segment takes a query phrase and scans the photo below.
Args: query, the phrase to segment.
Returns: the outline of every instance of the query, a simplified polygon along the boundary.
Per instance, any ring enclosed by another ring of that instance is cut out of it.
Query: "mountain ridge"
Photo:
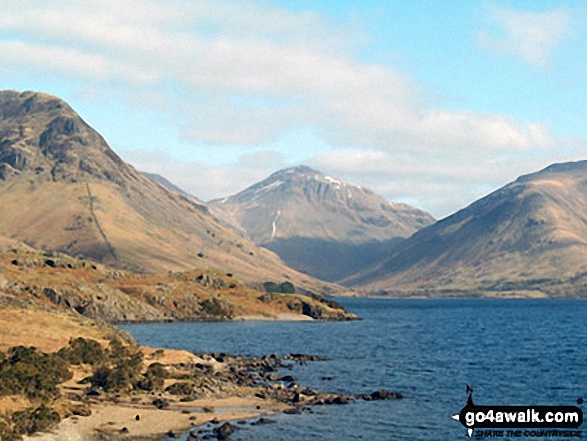
[[[350,286],[368,291],[398,295],[463,295],[470,294],[501,296],[580,296],[587,268],[587,199],[584,195],[587,188],[587,160],[574,163],[554,164],[542,170],[521,177],[452,215],[418,232],[402,243],[391,253],[372,267],[352,276],[345,281]]]
[[[431,215],[406,204],[391,203],[367,189],[326,175],[307,166],[296,166],[276,171],[266,178],[231,196],[211,201],[210,207],[217,216],[238,229],[244,230],[254,242],[275,252],[290,265],[304,272],[329,281],[336,281],[357,268],[364,266],[402,239],[435,220]]]
[[[3,91],[0,95],[0,235],[26,244],[36,249],[58,251],[75,256],[84,256],[123,269],[142,272],[181,271],[204,266],[232,272],[245,282],[260,284],[266,281],[282,282],[290,279],[302,290],[324,293],[339,292],[342,288],[314,280],[289,268],[272,253],[255,245],[218,222],[206,205],[192,198],[170,191],[146,178],[112,151],[104,139],[92,128],[64,101],[50,95],[32,92]]]

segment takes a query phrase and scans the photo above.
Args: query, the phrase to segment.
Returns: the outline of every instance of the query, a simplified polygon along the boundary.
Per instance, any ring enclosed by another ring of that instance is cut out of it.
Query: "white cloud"
[[[273,151],[255,151],[246,153],[236,157],[235,161],[228,164],[216,165],[209,164],[203,161],[188,161],[178,159],[163,151],[149,151],[138,150],[124,152],[123,158],[140,171],[160,174],[184,190],[203,200],[210,200],[236,193],[265,178],[276,170],[292,165],[287,163],[283,154]]]
[[[8,0],[0,20],[0,30],[11,35],[12,40],[0,42],[0,52],[7,59],[43,72],[50,66],[63,74],[81,77],[96,87],[105,82],[152,96],[165,94],[170,84],[186,93],[169,94],[168,98],[186,137],[211,144],[234,143],[265,143],[276,139],[295,128],[310,126],[328,142],[337,145],[355,145],[390,149],[457,150],[476,148],[500,151],[543,148],[552,136],[544,129],[538,137],[531,126],[508,117],[436,108],[428,103],[416,79],[389,65],[360,63],[353,54],[351,41],[362,41],[362,36],[343,27],[336,27],[318,13],[295,13],[281,7],[249,2],[213,1],[186,2],[179,0],[163,4],[153,0],[131,0],[123,2],[100,0],[32,2],[25,8],[20,1]],[[233,101],[233,95],[244,95],[278,104],[266,106]]]
[[[508,115],[439,108],[414,77],[389,64],[360,61],[356,49],[366,38],[359,31],[336,24],[321,14],[309,12],[298,13],[266,3],[218,0],[127,0],[123,1],[105,0],[3,0],[0,18],[0,44],[1,70],[22,71],[76,79],[81,86],[76,96],[88,100],[124,100],[132,106],[147,107],[166,116],[165,120],[196,147],[241,144],[267,150],[267,145],[300,128],[317,133],[328,145],[345,148],[308,159],[309,163],[328,173],[374,189],[392,200],[422,201],[421,206],[441,216],[473,199],[489,188],[500,185],[535,166],[540,166],[560,141],[543,121],[520,121]],[[282,154],[268,151],[245,154],[226,165],[209,165],[204,158],[196,163],[143,151],[123,153],[137,168],[162,174],[204,200],[236,192],[288,164]],[[504,33],[502,37],[487,33],[480,36],[483,43],[496,50],[505,51],[538,66],[546,64],[554,48],[567,36],[568,20],[563,9],[537,15],[494,7],[493,13]]]
[[[547,67],[553,52],[570,34],[570,26],[571,22],[570,11],[562,8],[539,13],[526,12],[504,7],[491,6],[489,10],[493,19],[498,23],[499,27],[497,32],[484,31],[477,35],[479,42],[488,49],[501,53],[517,57],[531,65],[542,67]]]
[[[518,154],[507,154],[496,156],[490,153],[482,154],[462,152],[445,154],[427,155],[423,153],[393,153],[375,150],[363,150],[349,149],[323,153],[310,160],[308,164],[331,175],[368,188],[392,201],[409,203],[430,212],[439,218],[449,215],[522,175],[537,171],[555,162],[562,162],[583,159],[581,148],[536,155]]]
[[[321,153],[302,162],[330,175],[372,190],[393,202],[404,202],[425,210],[440,218],[449,215],[524,174],[535,172],[553,163],[583,159],[582,153],[585,147],[584,142],[565,151],[529,156],[525,153],[498,155],[461,152],[431,155],[424,152],[403,152],[397,153],[371,149],[344,149]],[[236,193],[257,182],[264,179],[276,170],[298,164],[290,163],[282,153],[269,150],[257,150],[240,155],[228,164],[213,165],[200,161],[187,161],[175,158],[162,151],[151,152],[137,151],[124,153],[124,158],[140,170],[161,174],[180,187],[204,200],[220,198]]]

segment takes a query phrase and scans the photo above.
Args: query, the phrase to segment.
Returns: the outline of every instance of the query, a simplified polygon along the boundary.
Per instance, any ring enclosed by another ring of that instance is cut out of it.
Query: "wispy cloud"
[[[475,153],[462,153],[458,156],[438,154],[431,156],[408,154],[398,154],[377,150],[346,149],[333,152],[321,153],[309,161],[310,165],[331,175],[365,186],[384,196],[389,200],[410,203],[429,211],[439,218],[449,215],[522,175],[537,171],[555,162],[562,162],[581,159],[581,150],[532,156],[518,154],[482,155]]]
[[[22,67],[44,71],[50,66],[63,75],[82,76],[90,86],[114,84],[131,95],[147,96],[146,103],[155,94],[166,93],[170,85],[181,93],[169,94],[168,98],[184,126],[184,135],[199,142],[222,143],[265,143],[276,139],[294,128],[311,127],[328,142],[335,145],[355,145],[393,149],[461,149],[524,150],[543,147],[548,136],[536,136],[532,126],[505,116],[439,109],[429,104],[416,79],[392,66],[360,63],[353,50],[353,42],[363,39],[353,31],[331,25],[325,17],[315,13],[294,13],[284,8],[244,2],[202,0],[197,2],[140,0],[120,2],[101,0],[30,2],[24,8],[21,1],[7,0],[0,22],[0,30],[11,38],[0,41],[0,55]],[[258,105],[259,100],[276,103],[272,106]]]
[[[276,170],[292,165],[287,162],[283,154],[275,151],[260,151],[245,153],[237,156],[232,164],[218,165],[209,164],[203,161],[191,160],[180,160],[165,152],[136,150],[124,152],[123,156],[125,160],[131,163],[139,170],[163,175],[184,190],[204,200],[209,200],[235,193],[265,178]]]
[[[25,71],[42,76],[76,80],[82,87],[75,96],[86,98],[112,96],[133,106],[148,107],[166,116],[179,130],[183,138],[198,147],[243,144],[271,151],[269,144],[300,128],[314,132],[333,148],[333,152],[307,158],[310,163],[328,172],[368,186],[392,199],[413,200],[427,201],[426,207],[441,215],[474,197],[487,186],[503,183],[524,166],[539,163],[561,142],[544,121],[522,121],[504,114],[442,108],[414,77],[390,64],[363,61],[358,54],[368,37],[315,12],[295,12],[266,2],[219,0],[172,0],[164,2],[153,0],[3,0],[0,18],[0,73]],[[169,156],[157,158],[150,152],[126,152],[124,157],[147,171],[160,172],[204,199],[235,192],[283,166],[290,165],[280,153],[267,151],[253,155],[242,155],[230,165],[212,165]],[[540,66],[546,65],[554,48],[568,35],[568,14],[562,9],[539,15],[492,7],[491,12],[500,27],[501,34],[486,32],[479,37],[484,45]]]
[[[521,11],[506,7],[491,6],[487,10],[499,28],[490,31],[486,30],[478,34],[478,40],[485,47],[496,52],[516,57],[531,65],[541,67],[547,67],[555,49],[565,41],[571,34],[571,11],[560,8],[544,12],[536,13]]]

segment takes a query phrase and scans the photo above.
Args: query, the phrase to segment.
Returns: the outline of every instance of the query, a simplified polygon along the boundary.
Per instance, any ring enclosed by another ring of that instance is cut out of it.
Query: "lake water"
[[[587,396],[587,302],[567,300],[496,300],[490,299],[414,300],[344,299],[340,302],[365,320],[352,322],[249,323],[237,322],[148,324],[123,326],[143,345],[183,349],[195,352],[224,352],[249,355],[300,353],[323,355],[330,360],[297,367],[292,371],[302,384],[328,391],[358,394],[384,388],[401,392],[404,400],[369,402],[358,401],[345,406],[322,406],[314,408],[315,414],[277,416],[278,424],[250,427],[234,433],[232,440],[330,440],[353,439],[378,440],[468,440],[464,427],[449,417],[466,405],[466,384],[473,386],[475,404],[512,405],[575,405],[577,398]],[[326,376],[334,377],[331,381],[322,380]]]

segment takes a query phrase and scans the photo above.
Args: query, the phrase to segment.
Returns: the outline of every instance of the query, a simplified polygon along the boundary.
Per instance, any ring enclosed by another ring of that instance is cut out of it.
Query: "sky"
[[[304,164],[335,177],[372,189],[390,201],[409,203],[441,219],[522,175],[556,162],[587,159],[587,126],[584,113],[587,95],[587,7],[583,1],[483,1],[283,0],[279,1],[213,0],[1,0],[0,11],[0,88],[50,93],[67,101],[121,156],[139,170],[158,173],[205,201],[236,193],[281,168]]]

